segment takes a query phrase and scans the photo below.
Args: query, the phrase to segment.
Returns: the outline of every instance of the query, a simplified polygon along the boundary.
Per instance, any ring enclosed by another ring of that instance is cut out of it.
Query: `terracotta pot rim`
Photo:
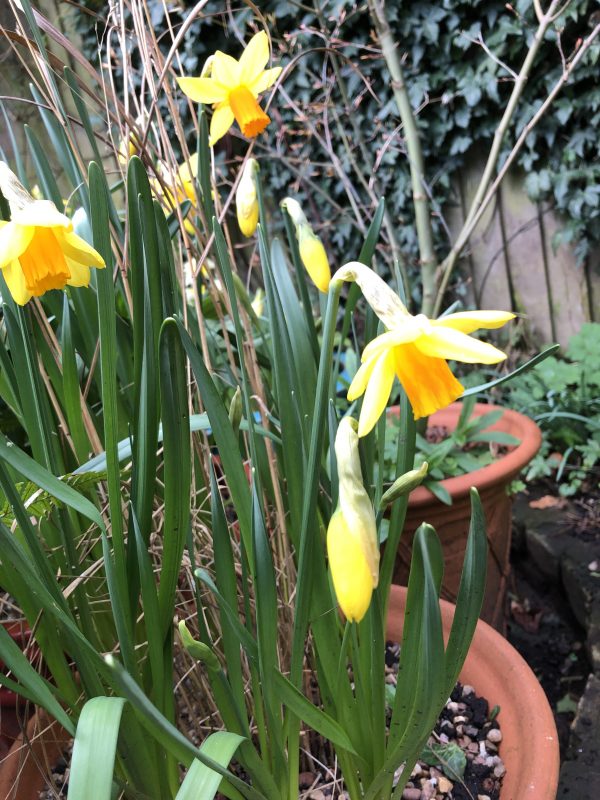
[[[513,646],[488,624],[480,620],[466,661],[460,676],[461,682],[473,686],[478,694],[486,698],[490,704],[501,706],[498,718],[503,735],[500,753],[507,769],[499,800],[555,800],[560,766],[558,739],[554,718],[546,696],[534,673]],[[407,587],[391,586],[387,635],[397,640],[401,633]],[[440,599],[445,640],[448,637],[455,609],[452,603]]]
[[[503,415],[499,422],[485,430],[496,430],[510,433],[520,439],[521,443],[508,453],[486,466],[467,474],[442,480],[441,484],[454,499],[468,495],[470,488],[475,486],[480,492],[490,486],[501,484],[507,485],[533,458],[540,448],[542,441],[541,430],[535,422],[525,415],[513,410],[490,404],[476,403],[474,409],[475,413],[483,414],[498,410],[502,411]],[[429,417],[434,424],[453,427],[457,420],[462,404],[455,403]],[[440,502],[426,487],[420,486],[410,494],[410,505],[414,507],[424,506],[432,502]]]

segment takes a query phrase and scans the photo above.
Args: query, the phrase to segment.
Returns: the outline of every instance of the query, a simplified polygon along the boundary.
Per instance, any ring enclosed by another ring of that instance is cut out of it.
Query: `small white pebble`
[[[498,743],[502,741],[502,732],[498,729],[494,728],[487,732],[486,738],[490,741],[494,743]]]
[[[506,772],[506,767],[502,764],[498,764],[494,769],[494,773],[495,777],[500,778],[504,776]]]
[[[463,688],[463,696],[467,696],[475,693],[473,692],[475,691],[473,687],[469,685],[464,685]]]

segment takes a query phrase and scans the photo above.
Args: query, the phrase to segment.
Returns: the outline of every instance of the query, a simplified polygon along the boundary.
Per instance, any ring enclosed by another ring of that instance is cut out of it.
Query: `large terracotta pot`
[[[459,679],[465,684],[472,685],[478,695],[486,698],[491,706],[500,706],[498,720],[503,734],[499,752],[506,768],[499,800],[555,800],[559,773],[559,749],[558,738],[552,711],[537,678],[516,650],[496,631],[484,622],[479,621],[473,641]],[[406,587],[392,586],[387,623],[387,637],[393,641],[401,641],[406,597]],[[441,600],[441,610],[445,641],[448,639],[455,608],[451,603]]]
[[[411,492],[404,530],[400,542],[394,575],[394,583],[407,584],[411,554],[412,540],[416,530],[423,521],[428,522],[436,529],[443,547],[445,564],[442,597],[455,601],[458,590],[470,517],[469,489],[474,486],[479,492],[486,518],[489,549],[486,591],[481,617],[498,629],[503,629],[506,584],[510,569],[509,561],[512,519],[511,499],[507,491],[509,484],[536,454],[541,444],[541,430],[531,419],[515,411],[484,404],[475,404],[474,414],[481,415],[496,410],[503,410],[503,417],[489,429],[508,433],[519,439],[521,443],[489,465],[462,476],[446,479],[442,483],[452,498],[452,506],[441,503],[424,485]],[[450,431],[456,428],[462,404],[456,403],[430,416],[428,425],[445,427]]]

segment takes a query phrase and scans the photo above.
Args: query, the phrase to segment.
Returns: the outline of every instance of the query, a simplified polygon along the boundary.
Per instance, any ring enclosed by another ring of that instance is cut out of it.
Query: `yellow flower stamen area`
[[[238,124],[244,135],[251,138],[256,136],[265,130],[270,121],[269,117],[261,108],[252,92],[246,86],[239,86],[230,91],[228,97],[229,105]]]
[[[24,275],[27,288],[32,295],[39,296],[52,289],[61,289],[67,282],[71,276],[65,257],[56,236],[51,228],[38,227],[27,250],[19,256],[19,261]]]

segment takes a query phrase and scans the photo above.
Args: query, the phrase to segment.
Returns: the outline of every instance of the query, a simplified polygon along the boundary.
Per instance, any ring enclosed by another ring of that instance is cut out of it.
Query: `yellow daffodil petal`
[[[104,268],[105,264],[104,260],[96,250],[82,238],[73,232],[56,229],[55,235],[64,254],[70,259],[78,263],[87,267]]]
[[[455,377],[444,359],[430,357],[422,353],[414,344],[410,343],[394,349],[395,367],[396,373],[409,399],[415,419],[428,416],[438,410],[445,407],[456,400],[463,392],[463,386]]]
[[[19,261],[15,260],[5,265],[2,273],[12,297],[18,305],[25,305],[31,299],[32,295],[27,288],[24,274],[20,266]]]
[[[221,107],[216,108],[211,119],[210,130],[209,146],[213,147],[215,143],[225,135],[233,123],[234,117],[232,110],[228,105],[224,105]]]
[[[365,361],[360,367],[356,373],[349,387],[347,394],[348,401],[352,402],[364,393],[367,385],[377,361],[376,356]]]
[[[34,232],[34,228],[29,226],[19,225],[13,222],[0,222],[0,268],[4,268],[16,259],[26,250],[30,243]]]
[[[178,77],[177,82],[182,91],[194,102],[211,104],[224,101],[227,96],[228,90],[216,81],[210,78],[196,77]]]
[[[66,259],[71,276],[67,281],[67,285],[75,287],[88,287],[90,280],[90,268],[68,257]]]
[[[359,420],[358,435],[362,437],[368,434],[373,428],[384,411],[390,395],[395,374],[395,364],[393,351],[389,351],[377,358],[370,379],[367,384]]]
[[[362,360],[369,359],[377,356],[383,350],[410,342],[415,341],[421,333],[420,328],[411,321],[415,318],[411,318],[399,328],[386,332],[378,336],[366,345],[362,356]]]
[[[212,63],[212,68],[211,79],[228,90],[235,88],[241,83],[241,72],[239,62],[234,58],[220,51],[216,51]]]
[[[362,547],[357,539],[353,535],[347,523],[341,510],[337,510],[331,518],[327,534],[327,548],[330,568],[337,599],[344,614],[349,621],[359,622],[364,616],[370,604],[373,588],[373,579]]]
[[[273,85],[281,73],[283,67],[274,67],[261,73],[248,87],[256,96],[265,91],[271,86]]]
[[[456,330],[439,327],[433,328],[416,340],[415,345],[424,354],[438,358],[451,359],[467,363],[475,363],[492,364],[500,362],[507,357],[504,353],[492,345],[478,340]]]
[[[515,314],[509,312],[493,310],[483,310],[479,311],[470,311],[453,313],[439,319],[430,321],[433,326],[449,327],[466,334],[471,333],[481,328],[488,329],[493,329],[500,328],[509,321],[515,318]]]
[[[268,37],[265,31],[261,31],[253,36],[248,43],[241,56],[239,62],[240,78],[246,86],[250,86],[259,76],[268,62],[270,54],[269,41]]]
[[[72,224],[68,217],[58,211],[55,205],[51,201],[43,200],[35,200],[16,212],[12,214],[12,221],[23,226],[46,227],[61,227],[71,231]]]

